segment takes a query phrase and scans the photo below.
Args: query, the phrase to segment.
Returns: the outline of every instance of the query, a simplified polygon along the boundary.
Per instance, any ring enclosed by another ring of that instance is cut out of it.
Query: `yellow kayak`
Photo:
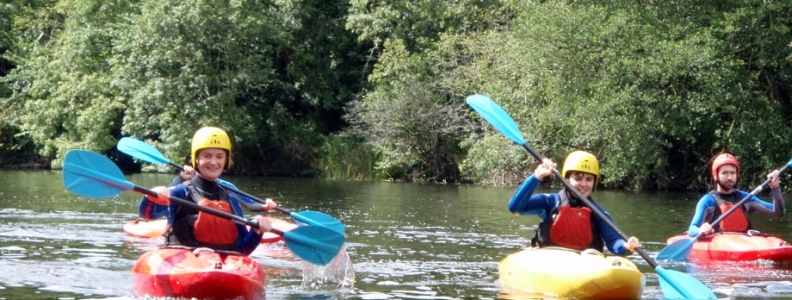
[[[591,249],[583,251],[578,251],[555,247],[528,249],[509,255],[499,263],[499,271],[501,292],[507,295],[516,296],[533,296],[540,295],[563,298],[608,299],[639,299],[644,291],[646,281],[644,274],[640,272],[635,264],[627,258],[616,256],[604,255],[598,251]]]

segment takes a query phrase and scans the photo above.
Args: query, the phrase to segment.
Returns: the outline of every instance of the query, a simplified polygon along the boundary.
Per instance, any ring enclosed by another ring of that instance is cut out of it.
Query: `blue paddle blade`
[[[696,236],[690,238],[677,240],[672,243],[668,245],[659,252],[656,259],[663,260],[686,261],[691,251],[693,246],[697,240]]]
[[[162,155],[157,149],[146,143],[139,140],[127,137],[122,137],[117,144],[118,150],[130,156],[146,162],[158,164],[166,164],[170,162],[167,158]]]
[[[477,94],[466,97],[467,104],[482,116],[490,124],[513,141],[519,145],[523,145],[527,142],[523,138],[521,133],[513,119],[498,105],[488,97]]]
[[[719,299],[711,290],[698,280],[687,274],[676,271],[665,269],[658,265],[655,269],[658,275],[661,288],[665,299]]]
[[[80,195],[93,198],[108,198],[116,196],[126,190],[134,189],[134,185],[127,181],[118,167],[108,158],[100,154],[84,150],[72,150],[66,153],[63,169],[63,178],[64,184],[68,190]],[[85,167],[82,166],[90,166],[90,169]]]
[[[307,225],[316,226],[320,226],[334,231],[338,233],[343,236],[345,233],[345,226],[340,222],[336,219],[324,213],[313,211],[303,211],[295,213],[293,211],[290,215],[296,222]]]
[[[283,233],[284,240],[288,248],[298,257],[313,264],[324,265],[330,263],[341,250],[345,241],[345,237],[332,230],[323,227],[309,226],[300,226],[292,230]]]

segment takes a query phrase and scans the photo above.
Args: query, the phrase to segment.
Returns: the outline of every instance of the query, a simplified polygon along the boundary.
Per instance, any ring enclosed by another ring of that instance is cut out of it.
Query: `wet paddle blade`
[[[656,259],[663,260],[686,261],[692,249],[693,244],[698,240],[695,236],[690,238],[677,240],[672,243],[668,245],[659,252]]]
[[[130,156],[146,162],[158,164],[167,164],[171,161],[164,156],[157,149],[146,143],[139,140],[127,137],[122,137],[117,144],[118,150]]]
[[[307,225],[324,227],[334,231],[338,233],[343,236],[345,233],[345,226],[340,222],[336,219],[324,213],[313,211],[302,211],[300,212],[292,212],[290,215],[296,222]]]
[[[288,248],[298,257],[313,264],[321,265],[325,265],[332,261],[342,248],[345,241],[345,237],[337,232],[324,227],[310,226],[300,226],[292,230],[283,233],[284,240]]]
[[[466,103],[477,112],[490,124],[513,141],[519,145],[523,145],[527,142],[523,138],[521,133],[513,119],[498,105],[489,98],[485,96],[476,94],[466,97]]]
[[[658,275],[661,288],[665,299],[718,299],[716,295],[706,286],[698,280],[687,274],[672,270],[667,270],[658,265],[655,269]]]
[[[84,150],[72,150],[66,153],[63,169],[63,179],[65,187],[70,191],[83,196],[94,198],[108,198],[116,196],[126,190],[134,189],[134,185],[125,180],[125,177],[118,167],[109,159],[97,153]],[[90,169],[85,167],[90,165]]]

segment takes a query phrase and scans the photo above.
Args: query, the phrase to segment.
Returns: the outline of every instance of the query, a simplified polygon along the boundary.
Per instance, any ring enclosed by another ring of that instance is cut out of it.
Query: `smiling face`
[[[738,175],[737,168],[733,165],[724,165],[719,167],[717,173],[717,183],[719,192],[730,193],[736,185],[738,179]]]
[[[589,197],[593,191],[596,178],[596,176],[588,173],[580,172],[571,172],[568,176],[569,181],[575,189],[576,189],[585,197]]]
[[[199,150],[197,156],[197,168],[200,173],[200,176],[207,180],[214,181],[221,175],[224,170],[227,159],[227,153],[225,149],[210,148]]]

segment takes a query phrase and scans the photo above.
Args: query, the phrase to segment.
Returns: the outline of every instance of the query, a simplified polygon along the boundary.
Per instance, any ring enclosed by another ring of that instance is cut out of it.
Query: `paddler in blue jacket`
[[[738,161],[734,155],[729,153],[721,153],[714,158],[711,167],[712,178],[716,183],[716,189],[705,195],[699,200],[692,220],[688,230],[689,236],[696,236],[701,232],[708,234],[715,232],[741,232],[746,233],[753,229],[747,217],[748,213],[755,213],[766,216],[779,217],[785,215],[785,205],[780,185],[780,170],[772,170],[767,176],[769,180],[768,186],[771,190],[773,203],[766,202],[757,197],[753,196],[744,204],[714,227],[710,225],[723,214],[751,193],[734,188],[739,178],[740,166]]]
[[[530,177],[521,185],[513,196],[508,205],[509,210],[516,215],[538,215],[542,220],[532,240],[532,246],[544,247],[549,246],[558,246],[577,250],[594,249],[603,253],[603,244],[607,245],[608,251],[618,255],[626,255],[641,247],[640,241],[635,237],[631,237],[625,242],[617,232],[596,216],[585,204],[564,188],[559,193],[549,194],[533,194],[541,181],[552,175],[556,165],[552,160],[545,158]],[[574,188],[587,198],[612,221],[610,215],[592,200],[591,195],[599,179],[599,163],[594,155],[585,151],[574,151],[569,153],[563,165],[562,176],[568,180]]]
[[[263,233],[271,230],[271,224],[268,218],[257,216],[255,220],[259,227],[248,229],[245,225],[237,224],[232,221],[171,202],[170,197],[181,198],[214,209],[244,217],[240,199],[217,183],[217,179],[231,165],[231,146],[230,139],[226,132],[216,127],[205,127],[198,130],[192,139],[191,152],[192,167],[199,172],[190,181],[178,184],[172,187],[159,186],[151,189],[158,193],[159,197],[147,197],[152,201],[161,205],[169,205],[168,222],[170,226],[166,236],[166,243],[194,247],[205,247],[217,250],[235,251],[248,255],[259,245]]]

